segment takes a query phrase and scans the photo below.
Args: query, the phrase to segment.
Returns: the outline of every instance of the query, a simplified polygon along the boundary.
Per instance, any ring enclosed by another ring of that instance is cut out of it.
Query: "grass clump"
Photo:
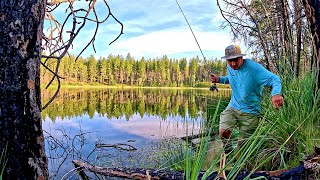
[[[267,140],[262,150],[257,154],[257,158],[263,157],[262,153],[269,152],[266,154],[274,154],[274,158],[265,165],[265,167],[272,170],[294,167],[298,165],[300,160],[302,160],[304,156],[314,153],[314,147],[320,145],[320,124],[318,119],[320,114],[320,107],[319,109],[320,98],[319,93],[314,93],[315,85],[315,76],[312,74],[306,74],[303,78],[287,77],[283,78],[283,86],[284,106],[278,111],[274,110],[270,101],[271,97],[264,98],[262,105],[264,111],[263,113],[265,118],[269,124],[274,124],[271,129]],[[252,161],[259,160],[253,158]]]

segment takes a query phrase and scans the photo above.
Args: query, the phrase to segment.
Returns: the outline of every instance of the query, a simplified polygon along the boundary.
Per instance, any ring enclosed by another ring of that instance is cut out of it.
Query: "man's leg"
[[[238,145],[241,146],[245,141],[246,140],[251,137],[251,136],[254,132],[258,126],[259,120],[258,116],[254,114],[250,114],[239,111],[237,111],[236,115],[239,121],[239,141]]]
[[[232,136],[232,132],[235,126],[236,126],[236,121],[237,123],[236,117],[234,114],[234,113],[233,109],[226,108],[222,113],[221,112],[220,119],[219,136],[223,142],[224,148],[225,153],[228,154],[233,150],[232,143],[234,140]]]

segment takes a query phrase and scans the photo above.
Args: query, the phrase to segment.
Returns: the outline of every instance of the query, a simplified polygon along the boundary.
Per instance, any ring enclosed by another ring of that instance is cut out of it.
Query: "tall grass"
[[[204,137],[200,138],[198,145],[195,150],[195,152],[192,156],[190,153],[186,153],[186,165],[185,172],[186,180],[189,180],[198,179],[200,172],[202,168],[207,150],[209,145],[209,141],[211,137],[212,131],[216,128],[211,128],[214,127],[213,121],[214,123],[215,121],[210,120],[212,121],[204,121],[204,123],[199,133],[206,134]],[[220,100],[219,100],[215,109],[214,114],[211,119],[217,119],[215,118],[219,116],[218,115],[220,104]],[[209,174],[209,173],[213,168],[213,166],[209,168],[208,172],[205,176]],[[188,138],[186,142],[186,147],[188,147]],[[216,160],[215,164],[219,161],[217,160]],[[188,152],[188,151],[189,150],[185,151]]]
[[[269,131],[271,131],[262,151],[258,152],[257,157],[264,157],[263,153],[268,152],[268,154],[275,153],[275,158],[266,165],[271,169],[277,169],[293,167],[298,165],[303,156],[312,154],[315,146],[320,146],[320,123],[319,119],[320,111],[319,105],[320,101],[319,93],[315,94],[314,92],[315,84],[315,78],[314,74],[307,74],[302,78],[297,78],[289,76],[283,77],[283,86],[284,106],[278,111],[272,110],[272,105],[270,99],[272,97],[265,97],[262,103],[264,117],[268,120],[269,123],[275,123],[274,127]],[[258,159],[253,159],[254,161]]]

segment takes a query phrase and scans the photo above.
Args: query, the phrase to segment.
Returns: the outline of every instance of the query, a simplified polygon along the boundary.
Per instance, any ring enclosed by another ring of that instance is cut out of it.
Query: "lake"
[[[88,162],[98,165],[108,167],[139,167],[166,168],[167,159],[171,159],[169,151],[175,151],[175,148],[180,148],[184,141],[180,138],[191,134],[197,134],[205,119],[214,113],[217,103],[220,99],[222,105],[219,107],[219,111],[223,110],[229,99],[231,91],[227,90],[220,90],[218,93],[209,91],[209,89],[177,89],[143,88],[122,89],[112,88],[71,88],[60,90],[58,97],[42,112],[44,133],[46,140],[46,151],[49,162],[49,171],[51,179],[60,179],[64,177],[72,179],[76,177],[76,172],[72,171],[74,167],[71,161],[74,159]],[[56,90],[44,90],[42,94],[42,100],[45,104],[54,94]]]

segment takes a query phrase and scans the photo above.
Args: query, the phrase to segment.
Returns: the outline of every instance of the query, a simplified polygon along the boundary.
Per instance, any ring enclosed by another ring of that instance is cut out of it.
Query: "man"
[[[214,74],[210,74],[211,81],[214,83],[219,83],[230,84],[232,91],[231,99],[226,109],[220,114],[220,120],[219,135],[224,144],[225,153],[232,151],[232,142],[229,140],[231,136],[233,129],[237,127],[239,130],[239,139],[242,140],[249,137],[258,126],[258,116],[261,110],[261,104],[262,87],[267,86],[272,88],[271,94],[272,98],[272,103],[275,109],[279,110],[279,107],[283,105],[283,98],[281,94],[282,85],[279,76],[272,73],[256,62],[250,59],[242,59],[247,54],[242,54],[239,45],[231,45],[225,48],[225,56],[221,57],[227,60],[227,69],[228,75],[219,77]]]

